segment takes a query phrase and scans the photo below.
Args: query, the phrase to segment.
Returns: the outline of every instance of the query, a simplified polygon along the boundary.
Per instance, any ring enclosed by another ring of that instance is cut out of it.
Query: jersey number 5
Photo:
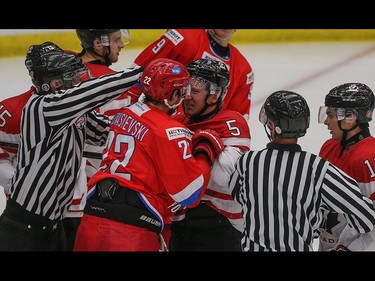
[[[5,126],[6,124],[6,118],[5,118],[6,116],[5,115],[9,116],[7,117],[12,117],[11,113],[7,110],[3,110],[0,114],[0,126],[1,128]],[[3,105],[0,105],[0,111],[3,107]]]

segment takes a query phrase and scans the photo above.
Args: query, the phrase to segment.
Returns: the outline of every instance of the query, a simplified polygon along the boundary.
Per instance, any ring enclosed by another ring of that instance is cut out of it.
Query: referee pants
[[[176,222],[172,222],[171,228],[170,251],[241,251],[241,233],[236,229],[232,225],[226,217],[222,215],[212,208],[201,202],[197,207],[187,210],[185,219]]]
[[[0,251],[66,251],[66,238],[64,228],[61,221],[55,222],[51,222],[48,220],[38,221],[33,214],[23,209],[16,203],[8,199],[6,208],[0,218]]]

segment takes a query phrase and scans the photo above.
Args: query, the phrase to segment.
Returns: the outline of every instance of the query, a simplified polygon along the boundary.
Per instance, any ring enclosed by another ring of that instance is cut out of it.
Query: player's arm
[[[4,187],[6,194],[9,189],[11,185],[11,182],[15,169],[12,164],[12,162],[10,159],[6,158],[1,158],[0,161],[0,185]],[[1,153],[1,148],[0,150],[0,155]]]
[[[152,61],[159,58],[167,58],[179,61],[184,62],[179,59],[180,56],[186,54],[184,50],[187,41],[177,30],[173,29],[168,29],[160,38],[152,43],[141,52],[136,58],[133,63],[131,67],[140,66],[144,67]],[[137,102],[140,95],[141,95],[142,91],[140,84],[141,83],[137,83],[129,89],[127,93],[131,100],[131,104]]]
[[[108,136],[110,124],[110,120],[107,116],[100,114],[93,110],[87,114],[86,131],[86,143],[89,144],[97,146],[103,146],[106,142]]]
[[[164,136],[166,131],[169,138],[161,137],[152,142],[153,148],[154,158],[157,163],[156,168],[160,170],[160,179],[171,197],[177,203],[184,207],[192,207],[197,205],[203,195],[209,181],[211,164],[208,158],[213,156],[214,151],[210,151],[209,145],[203,139],[207,135],[200,136],[195,148],[200,151],[194,152],[191,137],[191,133],[188,129],[181,127],[171,126],[171,128],[163,131],[160,135]],[[208,157],[207,154],[213,154]]]
[[[339,238],[339,239],[334,248],[337,249],[345,249],[348,251],[374,251],[375,249],[375,227],[372,231],[365,233],[359,233],[357,232],[348,225],[346,225]]]
[[[338,213],[342,213],[346,219],[350,227],[354,229],[358,233],[366,233],[372,230],[375,224],[375,210],[372,201],[367,196],[363,195],[358,186],[358,184],[355,180],[340,169],[329,163],[328,164],[326,174],[323,180],[322,191],[322,199],[325,205],[332,211]]]
[[[225,130],[224,137],[222,137],[225,147],[222,153],[218,157],[212,167],[211,173],[212,181],[221,186],[227,186],[229,179],[230,175],[234,172],[234,167],[237,160],[244,152],[250,150],[251,137],[248,125],[245,119],[241,116],[237,116],[237,112],[236,115],[229,118],[224,122],[226,127]],[[222,122],[220,126],[222,126]]]
[[[56,128],[56,133],[60,132],[60,128],[75,123],[85,114],[96,108],[101,106],[119,96],[125,92],[140,79],[144,68],[128,68],[128,69],[85,81],[74,87],[62,92],[49,95],[43,96],[43,104],[44,118],[52,128]]]
[[[252,71],[248,73],[242,73],[239,81],[235,85],[235,80],[230,87],[233,87],[232,91],[232,96],[225,102],[228,104],[227,109],[237,111],[243,115],[247,121],[250,115],[251,100],[251,96],[254,82],[253,75]]]
[[[182,54],[181,52],[184,46],[186,41],[177,30],[173,29],[168,29],[160,38],[152,43],[141,52],[134,61],[135,64],[145,67],[149,63],[154,59],[163,58],[167,58],[176,60],[177,57]]]
[[[4,100],[0,104],[0,185],[4,187],[6,194],[11,185],[11,180],[15,171],[13,163],[16,156],[19,134],[19,127],[20,121],[18,115],[13,113],[23,110],[17,107],[21,102],[15,102],[15,97]]]

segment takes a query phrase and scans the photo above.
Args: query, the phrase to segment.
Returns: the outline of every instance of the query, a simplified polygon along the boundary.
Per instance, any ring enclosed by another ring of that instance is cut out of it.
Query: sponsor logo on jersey
[[[192,137],[192,133],[189,129],[180,127],[173,127],[175,128],[170,128],[166,129],[167,136],[169,140],[171,140],[179,138],[185,137],[189,139],[193,138]]]
[[[178,32],[174,29],[170,29],[165,33],[165,37],[167,37],[174,45],[178,45],[180,42],[184,40],[184,37]]]

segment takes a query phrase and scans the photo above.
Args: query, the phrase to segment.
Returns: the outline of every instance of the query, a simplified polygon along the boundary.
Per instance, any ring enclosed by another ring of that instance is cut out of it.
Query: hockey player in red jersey
[[[130,43],[130,32],[126,29],[76,29],[76,33],[82,47],[81,52],[76,56],[80,57],[85,64],[90,70],[93,77],[99,77],[103,75],[110,74],[116,72],[109,66],[117,62],[121,51],[126,45]],[[75,190],[73,201],[65,217],[71,218],[70,232],[75,238],[75,232],[78,227],[81,218],[83,214],[86,198],[93,190],[87,188],[87,182],[95,172],[99,169],[101,160],[102,159],[88,158],[87,159],[84,171],[87,174],[81,173],[80,181]],[[96,109],[96,111],[109,117],[112,118],[117,110],[128,105],[131,101],[127,94],[121,96]],[[85,151],[98,155],[101,155],[103,147],[85,144]],[[65,220],[66,225],[69,220]]]
[[[83,49],[78,55],[90,70],[94,77],[98,77],[115,72],[110,66],[118,61],[121,50],[128,44],[130,43],[130,33],[128,29],[76,29],[76,33],[81,43]],[[104,114],[108,116],[113,117],[117,110],[130,104],[131,100],[127,95],[123,95],[103,106],[98,109],[99,113]]]
[[[88,185],[95,188],[95,192],[87,201],[82,219],[76,237],[74,251],[160,251],[160,246],[158,236],[164,228],[164,218],[170,216],[182,206],[192,207],[197,205],[208,183],[211,164],[224,148],[221,140],[215,133],[208,136],[201,135],[194,137],[191,131],[171,117],[189,90],[189,74],[183,64],[167,59],[157,59],[149,64],[144,70],[141,80],[143,94],[140,101],[120,110],[112,120],[100,170],[90,180]]]
[[[250,113],[251,101],[251,95],[254,79],[252,68],[248,61],[230,41],[236,29],[169,29],[157,40],[151,44],[143,51],[139,54],[134,63],[141,66],[147,65],[151,60],[164,57],[176,60],[186,65],[192,61],[200,58],[218,60],[224,62],[227,66],[230,72],[230,83],[227,93],[222,97],[223,101],[222,109],[228,109],[240,112],[247,120]],[[128,92],[133,94],[132,100],[136,101],[140,91],[134,87]],[[180,106],[179,111],[183,111]]]
[[[22,110],[30,97],[35,90],[35,86],[31,86],[29,90],[19,95],[8,98],[0,102],[0,173],[0,185],[4,187],[5,193],[7,197],[8,192],[14,172],[15,158],[18,150],[17,148],[20,132],[20,126]]]
[[[319,110],[319,122],[325,124],[333,137],[326,141],[321,148],[319,155],[347,173],[357,181],[362,193],[374,201],[375,197],[375,138],[370,134],[369,127],[369,123],[372,119],[375,102],[373,91],[366,85],[362,83],[345,83],[334,88],[329,91],[325,98],[325,106],[321,106]],[[324,220],[320,230],[319,243],[319,251],[341,250],[360,251],[375,251],[375,229],[370,232],[363,234],[356,233],[348,226],[344,216],[331,212]]]
[[[217,60],[197,59],[186,65],[191,76],[190,81],[191,91],[183,102],[184,113],[175,114],[174,118],[184,124],[196,134],[208,129],[212,132],[216,132],[224,142],[225,148],[213,164],[211,171],[211,178],[206,191],[197,207],[189,209],[184,209],[171,219],[174,220],[171,227],[172,233],[170,244],[171,251],[241,251],[240,239],[243,228],[243,218],[240,205],[232,199],[228,186],[229,176],[233,172],[235,163],[239,156],[250,149],[251,138],[249,128],[246,121],[242,115],[235,111],[222,108],[222,99],[226,92],[229,82],[229,73],[225,64]]]

